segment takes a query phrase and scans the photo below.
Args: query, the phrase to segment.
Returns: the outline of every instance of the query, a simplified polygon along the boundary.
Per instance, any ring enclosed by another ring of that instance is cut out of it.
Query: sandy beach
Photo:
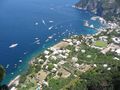
[[[69,43],[65,41],[62,41],[53,46],[53,48],[58,49],[63,48],[69,45]]]
[[[14,86],[18,86],[19,84],[20,75],[18,75],[15,79],[11,80],[9,84],[8,83],[8,87],[10,87],[10,88]]]

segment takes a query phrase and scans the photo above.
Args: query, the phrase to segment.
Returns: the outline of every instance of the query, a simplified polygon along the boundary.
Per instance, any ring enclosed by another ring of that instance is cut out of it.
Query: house
[[[78,60],[78,58],[74,57],[73,56],[71,61],[74,63],[76,63]]]
[[[105,68],[109,66],[107,64],[103,64],[104,69]]]
[[[115,57],[112,59],[116,60],[120,60],[119,58]]]
[[[120,38],[116,37],[115,37],[111,39],[115,42],[113,43],[120,44]]]
[[[79,41],[77,41],[76,44],[78,46],[82,43]]]
[[[49,86],[48,82],[44,80],[43,79],[42,84],[45,86]]]
[[[17,90],[17,88],[13,87],[12,86],[11,90]]]
[[[51,59],[56,60],[57,60],[57,57],[55,56],[51,56]]]
[[[100,39],[98,40],[105,41],[106,43],[108,36],[102,36],[98,38]]]
[[[120,49],[118,49],[115,51],[119,56],[120,54]]]
[[[85,53],[87,51],[85,50],[81,50],[82,53]]]
[[[80,65],[77,63],[76,64],[75,62],[74,67],[79,68]]]
[[[49,53],[50,52],[46,50],[45,49],[44,54],[48,55]]]
[[[95,64],[92,66],[97,67],[97,65]]]
[[[45,55],[45,57],[47,60],[50,56],[49,55]]]

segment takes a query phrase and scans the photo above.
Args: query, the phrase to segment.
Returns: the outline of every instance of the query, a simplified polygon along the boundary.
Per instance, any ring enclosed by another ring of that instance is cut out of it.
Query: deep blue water
[[[2,64],[5,68],[8,64],[9,66],[6,70],[7,72],[6,77],[4,81],[6,82],[12,79],[17,75],[21,73],[26,68],[28,64],[27,64],[30,59],[38,54],[43,50],[48,47],[71,35],[78,34],[78,35],[83,34],[91,34],[96,33],[96,31],[92,29],[83,26],[84,19],[85,20],[89,20],[90,23],[95,25],[98,28],[100,25],[98,21],[90,21],[90,17],[94,15],[89,12],[72,8],[72,5],[78,1],[80,0],[0,0],[0,64]],[[14,44],[16,43],[19,45],[14,48],[9,48],[10,45]],[[36,39],[34,38],[39,38],[40,42],[40,44],[35,44]],[[51,35],[54,37],[50,40],[46,42],[46,39]],[[50,27],[52,26],[54,27],[50,30],[47,29]],[[24,61],[21,63],[18,61],[20,60]],[[43,22],[44,19],[45,25]],[[14,65],[16,64],[17,66]]]

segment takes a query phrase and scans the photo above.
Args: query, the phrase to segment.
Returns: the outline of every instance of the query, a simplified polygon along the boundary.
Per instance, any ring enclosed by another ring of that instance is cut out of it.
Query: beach
[[[62,41],[53,46],[53,48],[58,49],[65,47],[69,45],[69,43],[65,41]]]
[[[18,86],[19,85],[20,75],[16,76],[13,80],[12,79],[8,85],[8,87],[13,88],[14,86]],[[52,46],[51,47],[51,48],[58,49],[63,48],[69,45],[69,43],[65,41],[60,41],[60,42]],[[28,63],[29,65],[34,63],[35,61],[35,57],[32,58],[34,59],[31,59]],[[43,50],[42,54],[44,52]]]
[[[14,88],[14,86],[18,86],[19,85],[20,75],[18,75],[15,79],[11,80],[9,84],[8,83],[8,87],[10,88],[10,90],[12,90],[12,88]],[[14,90],[15,90],[16,89],[14,89]]]
[[[72,6],[77,0],[76,1],[70,0],[65,1],[65,0],[56,1],[54,0],[54,3],[48,0],[46,1],[25,0],[25,4],[23,0],[14,0],[9,2],[5,1],[4,3],[1,3],[4,8],[0,7],[1,14],[0,15],[0,20],[1,18],[0,25],[0,35],[1,39],[0,50],[0,58],[2,59],[0,62],[5,68],[7,73],[5,79],[3,80],[3,84],[7,83],[16,76],[22,73],[27,67],[28,63],[31,59],[33,57],[48,47],[49,47],[60,41],[64,38],[66,38],[73,35],[79,35],[83,34],[84,35],[97,33],[95,32],[97,31],[92,28],[85,27],[83,24],[84,20],[90,21],[90,25],[94,25],[96,29],[97,28],[101,27],[98,21],[93,21],[90,19],[93,14],[89,12],[81,10],[77,10],[74,8],[72,8]],[[61,43],[65,45],[67,44],[65,43]],[[60,45],[54,47],[57,47],[62,44],[58,44]],[[26,6],[29,4],[28,8]],[[20,3],[19,4],[19,5],[16,4]],[[39,7],[38,5],[39,2]],[[17,9],[12,9],[15,8]]]

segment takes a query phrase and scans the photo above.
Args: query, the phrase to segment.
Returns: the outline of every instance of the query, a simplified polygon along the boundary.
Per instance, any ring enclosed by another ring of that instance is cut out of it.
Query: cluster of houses
[[[96,34],[92,36],[86,36],[88,37],[85,36],[86,41],[87,39],[87,43],[91,41],[93,44],[96,40],[97,41],[109,42],[108,39],[109,39],[113,42],[109,43],[108,43],[107,47],[98,47],[94,45],[89,45],[92,47],[98,49],[100,49],[103,54],[105,54],[109,51],[117,53],[119,56],[120,54],[120,27],[114,23],[110,23],[109,21],[108,25],[109,25],[106,29],[102,29],[102,31],[101,30],[99,34],[99,32]],[[115,36],[114,35],[111,37],[110,38],[108,34],[113,34],[111,33],[115,32],[119,35]],[[99,37],[95,38],[93,37],[98,35],[101,34]],[[106,33],[107,34],[102,35],[102,32]],[[108,29],[110,30],[107,30]]]
[[[63,65],[67,63],[69,65],[68,63],[70,63],[71,67],[75,69],[75,70],[79,70],[81,72],[85,72],[91,68],[91,65],[84,64],[84,63],[80,65],[78,62],[77,64],[78,58],[73,56],[70,60],[67,60],[71,52],[72,51],[66,48],[62,48],[62,47],[67,46],[72,46],[76,48],[74,48],[76,53],[77,52],[79,51],[79,46],[81,45],[81,41],[80,41],[76,39],[63,39],[63,41],[59,43],[58,47],[55,46],[54,48],[54,46],[49,48],[43,52],[44,56],[46,60],[44,60],[41,58],[38,59],[38,62],[43,62],[42,67],[41,65],[42,69],[42,73],[40,73],[41,71],[39,73],[36,77],[37,77],[39,81],[42,76],[41,75],[46,72],[46,76],[45,74],[44,77],[45,75],[44,80],[50,73],[54,74],[54,78],[58,78],[61,77],[66,78],[70,76],[72,74],[70,69],[65,67],[65,66]],[[87,51],[83,49],[82,51],[81,49],[81,53],[85,53]],[[46,82],[46,86],[48,86],[48,82],[46,81],[43,82]],[[59,46],[62,42],[63,44],[60,46]],[[76,35],[72,37],[77,37]],[[58,75],[61,74],[61,76]],[[43,79],[41,80],[42,82],[43,80]],[[90,57],[89,55],[88,58]],[[66,43],[63,43],[64,42]],[[54,62],[56,63],[53,63]]]
[[[63,78],[67,78],[72,74],[73,74],[72,70],[78,70],[78,71],[83,73],[87,71],[93,67],[97,67],[97,64],[93,63],[93,65],[85,63],[79,64],[78,61],[79,61],[78,57],[74,56],[70,56],[72,50],[71,50],[65,47],[70,46],[74,47],[74,51],[75,53],[79,52],[83,53],[83,54],[87,52],[85,49],[80,49],[80,45],[83,43],[84,43],[88,46],[92,48],[98,49],[104,54],[105,54],[110,51],[115,53],[120,56],[120,37],[116,36],[111,37],[107,36],[107,34],[112,33],[114,29],[119,35],[120,29],[116,24],[113,24],[109,23],[109,31],[108,31],[105,29],[104,29],[96,34],[92,35],[85,35],[87,36],[82,35],[82,39],[78,39],[76,38],[80,36],[75,35],[73,36],[69,39],[63,39],[63,41],[54,46],[49,48],[43,52],[44,58],[39,57],[37,58],[38,62],[38,64],[42,62],[41,69],[35,76],[38,83],[37,88],[36,90],[41,90],[41,85],[49,86],[49,82],[46,79],[52,72],[53,78],[58,78],[62,77]],[[108,39],[111,39],[112,41],[112,43],[108,43],[107,47],[99,47],[94,45],[95,42],[98,41],[108,42]],[[102,63],[102,67],[108,69],[106,70],[111,70],[111,68],[108,64],[104,63],[103,65]],[[120,58],[116,57],[114,57],[113,60],[120,60]],[[85,56],[88,58],[89,58],[93,57],[90,55]],[[103,32],[106,32],[106,35],[104,35],[100,34]],[[70,68],[66,67],[65,64],[70,65],[68,66],[72,68]],[[98,34],[98,37],[93,37],[96,36],[97,36]],[[76,76],[75,73],[74,76]],[[32,64],[34,64],[33,62]],[[69,58],[70,57],[72,58]]]
[[[84,63],[80,65],[78,62],[77,64],[78,58],[73,56],[70,61],[66,59],[68,58],[71,51],[72,50],[70,50],[66,48],[60,48],[63,46],[74,46],[75,48],[75,52],[78,52],[80,49],[79,49],[82,42],[83,42],[87,43],[85,44],[93,48],[95,48],[101,50],[102,53],[105,54],[110,51],[117,53],[119,56],[120,54],[120,37],[113,37],[111,38],[112,42],[113,43],[108,44],[107,47],[98,47],[92,44],[93,43],[97,41],[97,40],[105,42],[108,42],[108,40],[110,37],[106,35],[102,35],[96,38],[94,36],[96,35],[90,36],[92,35],[82,36],[82,39],[80,40],[75,39],[76,36],[77,38],[77,35],[74,36],[73,35],[71,39],[63,39],[62,43],[64,44],[62,45],[57,48],[53,46],[54,47],[48,48],[48,49],[44,51],[45,59],[46,59],[45,62],[43,61],[45,60],[39,59],[39,63],[40,62],[44,62],[43,65],[42,66],[43,70],[44,70],[50,73],[54,73],[54,78],[59,78],[59,75],[57,74],[61,73],[61,76],[65,78],[69,77],[71,74],[70,70],[69,69],[64,67],[64,64],[70,62],[70,65],[71,63],[73,67],[71,68],[75,68],[75,69],[80,71],[81,72],[85,72],[91,68],[93,65],[93,67],[97,67],[97,64],[93,64],[92,66]],[[108,66],[108,64],[103,64],[102,66],[108,70],[111,70],[111,67]],[[110,26],[111,30],[114,28],[115,31],[115,27],[118,27],[113,25],[113,26],[114,27]],[[120,60],[118,57],[115,57],[112,59],[116,60]],[[50,70],[49,68],[49,64],[52,64],[53,66]],[[83,49],[84,50],[81,50],[81,53],[85,53],[87,51]],[[90,55],[85,56],[88,58],[89,58],[93,57]],[[106,30],[102,30],[107,33],[109,33]],[[56,63],[52,63],[53,60],[57,62]],[[46,82],[47,87],[48,86],[48,82]],[[110,33],[113,33],[111,32],[113,31],[109,32]],[[117,28],[116,30],[118,30]],[[66,43],[63,43],[64,42]]]

